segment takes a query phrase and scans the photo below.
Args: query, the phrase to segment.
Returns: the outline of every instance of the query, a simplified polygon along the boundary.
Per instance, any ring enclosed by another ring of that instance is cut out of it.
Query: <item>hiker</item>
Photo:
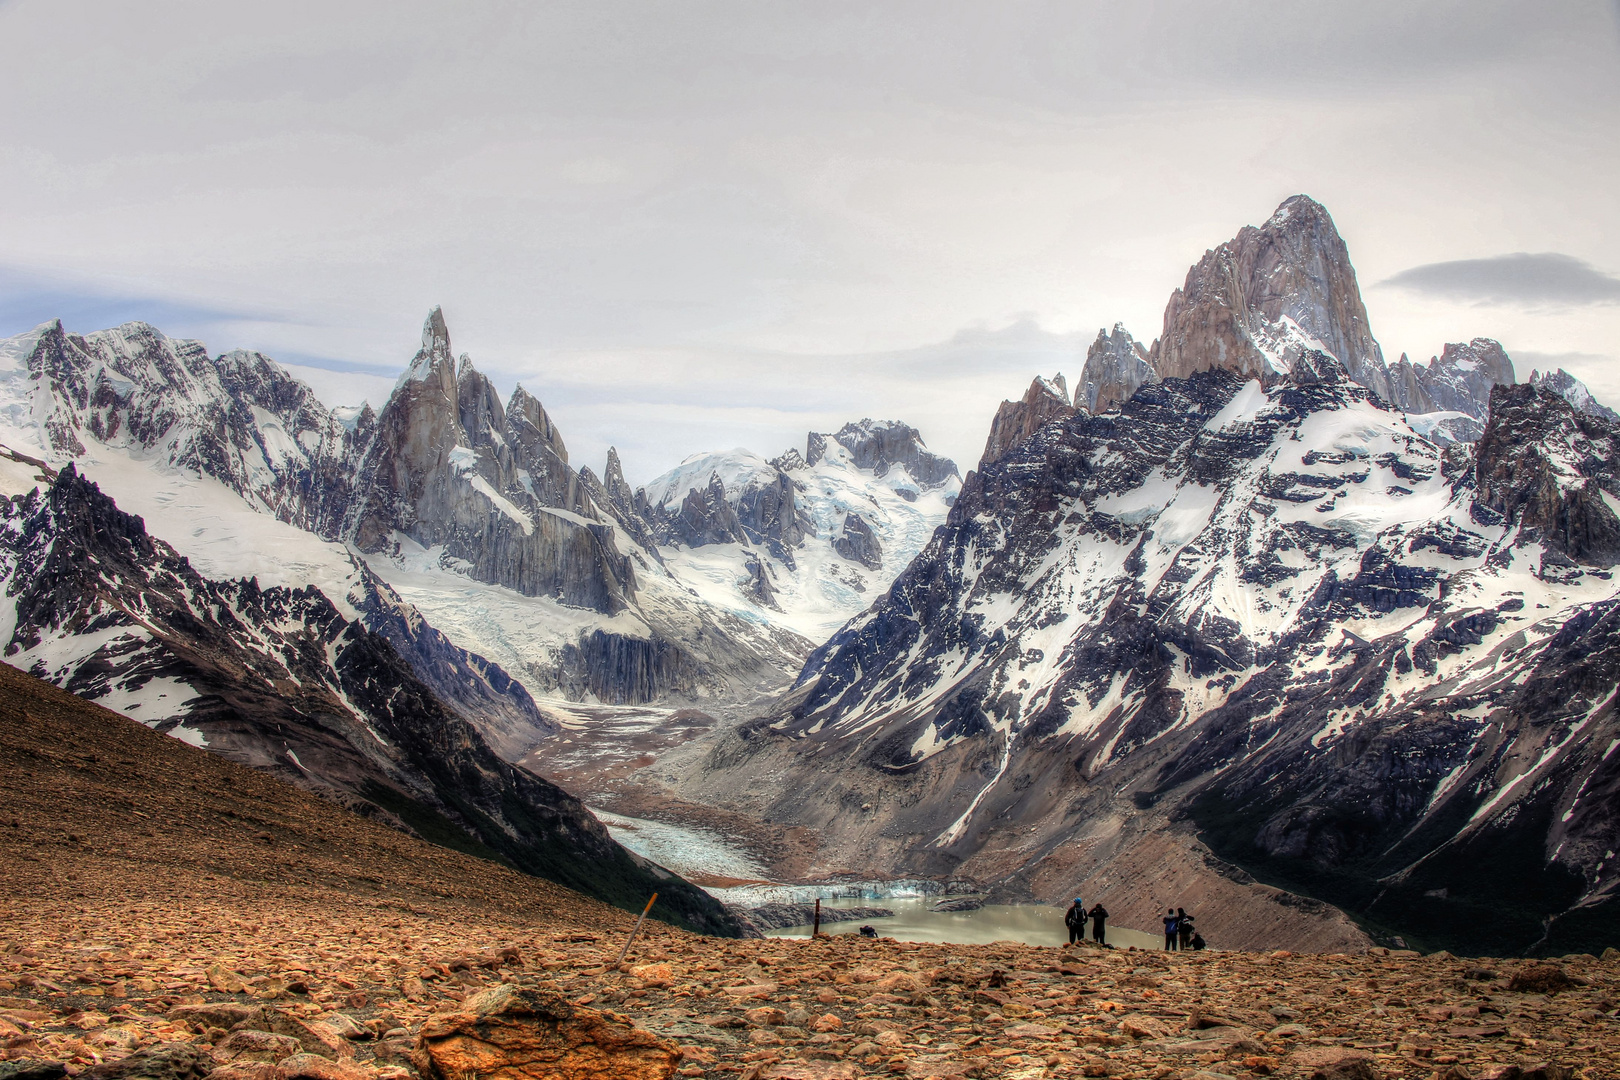
[[[1184,951],[1190,947],[1192,938],[1196,931],[1193,924],[1193,917],[1187,914],[1183,909],[1178,907],[1176,911],[1179,948]]]
[[[1164,951],[1177,951],[1177,933],[1178,925],[1175,911],[1167,909],[1167,915],[1163,920],[1165,941],[1164,946]]]
[[[1195,931],[1194,932],[1190,945],[1193,950],[1200,951],[1206,949],[1206,943],[1200,934]]]
[[[1085,926],[1087,919],[1086,910],[1080,897],[1075,897],[1071,905],[1065,913],[1064,920],[1069,936],[1068,944],[1071,946],[1084,939]]]
[[[1105,936],[1105,925],[1109,913],[1099,901],[1089,912],[1093,929],[1093,941],[1100,945],[1106,945]]]
[[[878,938],[878,933],[875,928],[869,925],[864,925],[859,928],[858,932],[860,936],[872,939]]]

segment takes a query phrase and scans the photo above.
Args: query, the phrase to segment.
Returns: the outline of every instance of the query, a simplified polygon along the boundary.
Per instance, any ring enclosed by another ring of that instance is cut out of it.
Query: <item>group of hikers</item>
[[[1069,944],[1073,944],[1084,939],[1086,923],[1089,917],[1093,928],[1093,941],[1101,945],[1106,945],[1106,924],[1109,914],[1100,902],[1087,911],[1080,897],[1075,897],[1072,904],[1065,914],[1065,923],[1069,933]]]
[[[1065,924],[1068,930],[1070,946],[1084,939],[1087,920],[1092,922],[1092,940],[1099,945],[1106,945],[1106,924],[1109,914],[1100,902],[1087,911],[1081,897],[1075,897],[1065,914]],[[1181,908],[1167,911],[1164,921],[1165,951],[1188,950],[1202,950],[1207,946],[1205,941],[1194,926],[1193,917]]]
[[[1206,943],[1193,924],[1193,917],[1180,908],[1169,910],[1163,920],[1165,936],[1164,950],[1168,951],[1187,950],[1201,950],[1206,947]]]

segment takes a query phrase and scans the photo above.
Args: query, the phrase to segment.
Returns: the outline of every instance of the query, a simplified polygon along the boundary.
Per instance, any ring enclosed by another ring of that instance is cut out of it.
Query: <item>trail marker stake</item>
[[[821,899],[817,897],[815,904],[812,940],[820,936],[821,910]]]
[[[615,967],[623,963],[644,921],[657,898],[658,894],[654,892],[641,913],[629,937],[615,962]]]

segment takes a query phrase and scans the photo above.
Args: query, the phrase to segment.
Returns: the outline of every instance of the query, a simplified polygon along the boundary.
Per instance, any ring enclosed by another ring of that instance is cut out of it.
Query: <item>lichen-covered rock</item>
[[[85,1071],[81,1075],[89,1080],[200,1080],[211,1071],[212,1064],[203,1049],[186,1042],[168,1042],[152,1046],[118,1060],[99,1065]]]
[[[557,992],[505,984],[468,997],[458,1012],[434,1015],[423,1024],[413,1061],[420,1073],[431,1080],[663,1080],[673,1074],[681,1054],[677,1047],[610,1014],[572,1005]]]

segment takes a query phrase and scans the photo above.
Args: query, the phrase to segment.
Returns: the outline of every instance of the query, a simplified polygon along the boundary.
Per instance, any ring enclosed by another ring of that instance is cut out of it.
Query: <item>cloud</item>
[[[1607,274],[1583,260],[1565,254],[1520,252],[1481,259],[1460,260],[1421,265],[1396,274],[1378,285],[1401,288],[1434,296],[1480,303],[1538,305],[1571,305],[1620,303],[1620,278]]]

